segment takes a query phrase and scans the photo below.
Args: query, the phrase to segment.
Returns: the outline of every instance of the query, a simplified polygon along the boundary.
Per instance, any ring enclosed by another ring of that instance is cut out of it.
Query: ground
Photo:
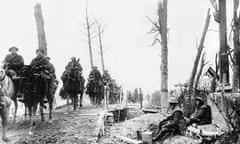
[[[75,112],[72,110],[68,111],[67,107],[60,107],[54,110],[53,117],[53,122],[51,123],[48,122],[47,115],[45,116],[46,122],[41,122],[38,115],[36,125],[33,130],[34,135],[28,135],[30,124],[28,120],[24,120],[22,117],[18,117],[17,121],[18,122],[14,123],[10,120],[8,131],[8,135],[10,138],[10,144],[50,144],[54,143],[65,144],[91,144],[95,143],[97,138],[96,123],[98,118],[96,114],[103,110],[103,107],[84,106],[83,108],[79,109]],[[165,117],[159,113],[155,114],[145,114],[140,110],[138,105],[134,105],[129,107],[128,120],[123,122],[115,123],[111,126],[106,127],[106,135],[99,140],[99,144],[122,144],[126,143],[117,137],[122,136],[134,139],[138,138],[136,132],[138,130],[142,131],[146,130],[150,123],[154,123],[156,124]],[[186,138],[174,138],[177,140],[186,141],[190,142],[190,139]],[[0,139],[0,143],[4,143],[1,141]],[[174,139],[170,140],[173,141]]]

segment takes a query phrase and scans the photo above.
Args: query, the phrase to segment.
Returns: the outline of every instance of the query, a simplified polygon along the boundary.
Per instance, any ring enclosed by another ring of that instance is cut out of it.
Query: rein
[[[0,81],[3,81],[6,77],[6,73],[1,80],[0,78]]]

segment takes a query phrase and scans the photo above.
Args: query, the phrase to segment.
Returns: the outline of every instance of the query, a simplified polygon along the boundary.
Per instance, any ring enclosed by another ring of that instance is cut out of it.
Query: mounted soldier
[[[49,62],[50,71],[49,69],[49,71],[52,76],[50,77],[52,77],[48,84],[49,88],[48,86],[48,93],[49,97],[53,97],[53,101],[55,101],[55,97],[54,95],[57,89],[59,83],[57,79],[56,78],[55,68],[54,65],[50,62],[51,58],[47,56],[48,57],[46,57]]]
[[[36,57],[31,61],[30,66],[34,72],[34,73],[36,76],[40,76],[42,78],[46,80],[44,81],[49,81],[54,78],[54,74],[51,72],[55,72],[54,68],[51,65],[49,61],[44,55],[44,51],[41,49],[37,49],[36,52]],[[43,100],[45,103],[48,102],[47,95],[48,88],[45,84],[45,88],[43,90],[45,94],[43,96]]]
[[[103,94],[104,89],[103,85],[102,78],[100,71],[98,70],[96,66],[93,66],[88,78],[88,81],[86,94],[88,94],[93,105],[100,105],[102,100],[103,100],[104,96],[104,92]]]
[[[211,124],[212,122],[212,118],[211,109],[209,105],[205,104],[204,105],[204,101],[202,97],[196,97],[196,108],[194,113],[190,119],[189,118],[188,125],[190,125],[194,123],[199,124],[197,125]]]
[[[16,47],[13,47],[9,48],[9,50],[10,54],[7,55],[4,60],[4,64],[3,68],[6,70],[13,70],[17,73],[15,74],[19,74],[19,73],[21,69],[24,65],[24,61],[22,56],[17,53],[19,49]]]
[[[80,94],[80,108],[82,105],[82,100],[84,89],[84,84],[85,80],[83,76],[82,75],[82,67],[79,61],[80,61],[80,58],[76,59],[76,57],[72,57],[70,62],[65,66],[65,70],[62,75],[61,78],[61,79],[63,83],[63,87],[61,88],[60,95],[63,99],[67,99],[67,103],[69,104],[69,98],[71,98],[73,105],[75,111],[78,106],[78,94]]]
[[[17,77],[18,77],[21,70],[24,65],[24,60],[22,56],[17,53],[20,50],[16,47],[10,47],[9,50],[10,54],[8,54],[5,58],[3,63],[4,63],[3,67],[6,71],[7,75],[10,76],[13,81],[15,90],[15,94],[17,94],[21,101],[22,98],[21,95],[18,94],[19,90],[19,81]]]
[[[156,132],[154,132],[153,137],[153,141],[163,141],[170,136],[175,135],[179,135],[183,134],[186,128],[186,123],[183,116],[183,112],[181,108],[180,108],[178,104],[179,104],[178,99],[174,97],[170,97],[168,101],[169,105],[168,112],[169,112],[169,116],[163,120],[159,123],[158,128]]]

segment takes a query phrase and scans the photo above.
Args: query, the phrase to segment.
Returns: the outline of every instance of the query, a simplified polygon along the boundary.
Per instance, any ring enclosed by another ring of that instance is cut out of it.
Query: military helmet
[[[196,100],[198,100],[202,102],[204,102],[203,98],[201,97],[196,97]]]
[[[9,48],[9,52],[11,52],[14,48],[16,51],[20,50],[16,47],[14,46]]]
[[[179,103],[177,98],[175,97],[171,97],[168,99],[168,103],[175,103],[175,104]]]
[[[37,48],[36,53],[40,52],[44,53],[44,50],[42,49],[38,49]]]

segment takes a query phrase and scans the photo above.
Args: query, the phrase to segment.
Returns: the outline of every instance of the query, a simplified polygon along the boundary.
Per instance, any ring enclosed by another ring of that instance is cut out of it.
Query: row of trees
[[[143,94],[140,88],[138,88],[140,89],[136,88],[132,91],[127,91],[127,99],[129,103],[135,103],[140,102],[143,98]]]

